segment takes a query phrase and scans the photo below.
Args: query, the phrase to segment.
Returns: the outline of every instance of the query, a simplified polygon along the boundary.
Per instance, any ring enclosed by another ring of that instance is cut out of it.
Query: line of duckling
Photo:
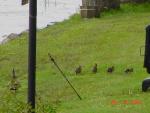
[[[82,72],[82,66],[80,64],[75,70],[75,74],[78,75],[80,75]],[[95,74],[98,72],[98,66],[99,65],[95,64],[94,65],[92,68],[91,72]],[[113,73],[115,71],[115,67],[113,66],[109,67],[108,66],[107,73]],[[125,69],[124,73],[128,74],[133,72],[134,71],[133,68],[128,68],[126,69]]]

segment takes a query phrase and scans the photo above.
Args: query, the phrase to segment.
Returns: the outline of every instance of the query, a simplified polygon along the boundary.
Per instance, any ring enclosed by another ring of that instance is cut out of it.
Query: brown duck
[[[128,68],[124,71],[126,74],[131,73],[133,72],[133,68]]]
[[[92,69],[92,73],[97,73],[98,68],[97,70],[97,64],[95,64]]]
[[[110,67],[107,69],[108,74],[109,73],[113,73],[114,71],[114,66]]]
[[[80,64],[79,67],[78,66],[75,70],[76,75],[81,74],[82,70],[82,66]]]

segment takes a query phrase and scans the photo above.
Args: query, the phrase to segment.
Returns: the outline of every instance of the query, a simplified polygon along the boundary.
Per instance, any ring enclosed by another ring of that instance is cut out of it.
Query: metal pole
[[[37,0],[28,0],[30,1],[29,4],[29,55],[28,59],[29,57],[28,62],[28,103],[31,107],[31,110],[30,108],[29,113],[35,113],[35,97],[36,81],[36,23],[37,7]]]

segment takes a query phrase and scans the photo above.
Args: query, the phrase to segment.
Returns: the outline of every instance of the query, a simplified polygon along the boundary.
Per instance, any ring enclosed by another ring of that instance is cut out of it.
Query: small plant
[[[45,113],[56,113],[56,107],[53,106],[49,103],[51,102],[46,101],[42,101],[42,97],[38,96],[37,99],[37,108],[36,112]]]

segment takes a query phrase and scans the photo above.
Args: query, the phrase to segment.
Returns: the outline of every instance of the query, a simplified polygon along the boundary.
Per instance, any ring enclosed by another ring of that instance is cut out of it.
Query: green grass
[[[42,30],[38,30],[37,47],[37,98],[41,98],[41,100],[37,99],[38,103],[38,113],[42,113],[44,108],[45,113],[68,113],[149,113],[150,109],[149,99],[150,93],[141,93],[141,82],[148,75],[143,67],[143,58],[140,54],[139,48],[144,45],[145,39],[145,28],[150,22],[150,4],[134,5],[126,4],[121,6],[121,10],[117,11],[115,10],[107,11],[101,14],[101,18],[95,19],[81,19],[79,15],[73,15],[70,19],[46,28]],[[19,39],[12,40],[7,43],[0,46],[0,97],[0,112],[5,113],[25,113],[21,110],[26,110],[27,84],[27,71],[28,43],[27,34],[23,34]],[[80,101],[65,81],[48,57],[49,52],[53,55],[57,62],[75,87],[84,99]],[[13,67],[15,68],[19,79],[21,83],[21,87],[15,95],[9,92],[6,86],[10,80],[11,71]],[[80,63],[83,67],[83,73],[79,76],[75,76],[74,70]],[[130,103],[134,100],[139,100],[143,103],[139,105],[128,104],[128,105],[123,104],[124,99],[130,101]],[[91,74],[91,68],[95,63],[98,63],[99,71],[97,74]],[[124,74],[124,70],[129,67],[134,67],[134,73],[128,75]],[[107,68],[113,65],[115,66],[115,71],[112,75],[106,73]],[[118,105],[112,105],[111,100],[118,100]]]

